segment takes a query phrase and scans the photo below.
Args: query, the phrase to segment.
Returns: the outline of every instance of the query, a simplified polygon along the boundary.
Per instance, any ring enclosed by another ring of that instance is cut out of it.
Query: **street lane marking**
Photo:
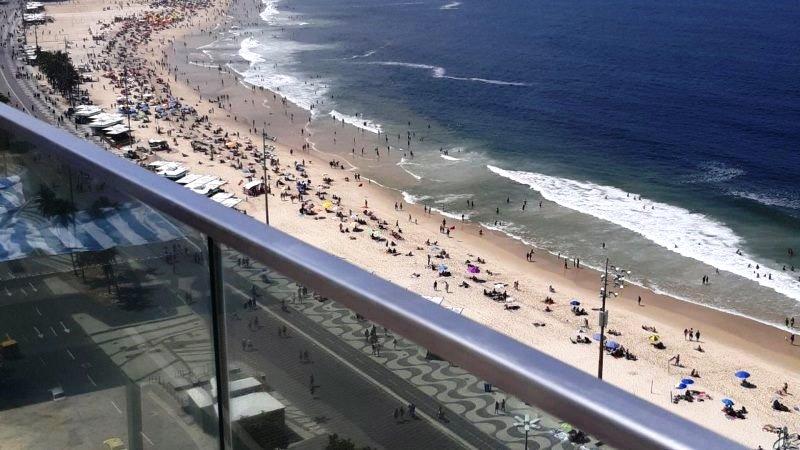
[[[51,325],[50,327],[49,327],[54,336],[56,337],[58,336],[55,330]]]
[[[35,306],[35,309],[38,315],[41,316],[42,316],[42,314],[37,306],[36,308]]]
[[[73,353],[68,349],[66,351],[73,361],[74,360],[76,359]]]
[[[118,405],[112,400],[110,402],[115,409],[119,414],[122,414],[122,412]]]
[[[151,446],[155,444],[153,442],[144,432],[140,432],[142,436]]]
[[[33,328],[37,336],[38,336],[41,340],[44,336],[36,326],[33,326]]]
[[[62,322],[64,321],[59,321],[60,325],[61,323],[62,328],[65,333],[70,333],[70,329],[66,327],[66,325]]]
[[[34,292],[38,292],[38,289],[30,282],[28,282],[28,284]]]
[[[86,375],[88,379],[91,383],[92,385],[96,387],[97,385],[90,375],[87,373]]]

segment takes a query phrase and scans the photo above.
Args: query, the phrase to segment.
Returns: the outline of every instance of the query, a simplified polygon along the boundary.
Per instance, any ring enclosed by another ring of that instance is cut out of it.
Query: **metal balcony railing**
[[[506,391],[545,411],[571,423],[615,447],[635,449],[734,449],[743,447],[696,424],[681,418],[495,331],[427,301],[416,294],[389,282],[242,214],[196,194],[172,182],[147,171],[92,144],[7,106],[0,104],[0,128],[16,138],[32,142],[41,152],[46,152],[78,170],[112,182],[116,189],[188,225],[208,236],[211,252],[212,299],[218,303],[221,296],[220,281],[215,279],[220,245],[228,246],[249,256],[320,293],[414,341],[437,355],[495,383]],[[214,325],[218,348],[226,348],[219,341],[225,333],[218,314]],[[219,371],[220,398],[226,398],[225,372]],[[221,431],[226,441],[230,442],[230,432],[222,420]],[[225,356],[223,351],[218,356],[218,366],[224,366]],[[222,403],[223,417],[228,408]]]

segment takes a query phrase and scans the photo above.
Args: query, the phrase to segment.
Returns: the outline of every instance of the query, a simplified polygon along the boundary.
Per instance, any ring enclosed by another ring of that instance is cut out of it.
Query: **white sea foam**
[[[440,7],[441,10],[450,10],[457,9],[461,4],[461,2],[455,1],[454,1]]]
[[[456,202],[456,201],[469,199],[474,196],[471,194],[450,194],[452,195],[447,195],[441,198],[434,201],[434,203],[440,204],[444,204]]]
[[[256,64],[265,62],[265,59],[259,54],[254,51],[253,50],[262,46],[255,38],[248,37],[241,42],[239,52],[239,56],[252,64]]]
[[[778,193],[772,193],[768,194],[737,191],[731,191],[730,194],[738,197],[755,201],[764,205],[781,207],[793,209],[800,209],[800,195],[793,195],[786,193],[782,195]]]
[[[727,181],[745,174],[744,170],[734,167],[733,167],[721,162],[714,161],[701,164],[698,168],[699,169],[698,173],[688,176],[685,180],[686,183],[694,184],[697,183],[721,183]]]
[[[370,56],[371,56],[377,52],[377,50],[371,50],[359,55],[354,55],[349,58],[349,59],[353,59],[366,58]]]
[[[280,12],[277,7],[278,0],[261,0],[265,8],[260,14],[261,19],[269,24],[274,24],[279,16]]]
[[[725,225],[704,215],[671,205],[647,200],[635,200],[639,197],[614,187],[550,176],[534,172],[512,171],[489,165],[488,169],[498,175],[528,186],[541,193],[543,197],[560,205],[613,223],[635,232],[655,243],[674,252],[751,280],[796,300],[800,300],[800,282],[784,271],[767,268],[747,254],[737,255],[736,251],[743,246],[742,238]],[[761,267],[757,275],[755,267],[758,263]]]
[[[508,81],[489,79],[477,77],[459,77],[446,75],[446,69],[440,66],[437,66],[425,64],[411,63],[395,61],[378,61],[367,63],[377,65],[403,67],[418,69],[430,70],[434,78],[476,82],[488,84],[512,86],[530,86],[529,83],[513,81]]]
[[[335,110],[331,110],[329,113],[330,116],[339,121],[343,121],[358,128],[377,134],[381,134],[382,130],[381,125],[364,118],[363,114],[349,115],[343,114]]]
[[[306,110],[316,112],[312,106],[325,96],[329,89],[326,80],[306,80],[301,73],[292,73],[289,68],[294,64],[293,54],[297,52],[320,49],[319,46],[286,41],[276,41],[266,44],[250,36],[241,41],[239,55],[250,64],[247,70],[237,71],[243,78],[246,83],[266,88],[285,97],[291,102]]]
[[[448,155],[442,154],[440,154],[440,157],[443,159],[450,161],[460,161],[463,159],[456,158]]]
[[[404,171],[413,177],[417,180],[421,180],[422,178],[421,176],[414,173],[405,168],[404,166],[409,165],[419,165],[417,164],[408,162],[405,158],[401,158],[400,163],[399,161],[396,165],[399,167]]]
[[[431,206],[430,210],[439,213],[439,214],[449,218],[455,219],[460,221],[463,215],[464,220],[468,220],[471,216],[467,213],[460,213],[448,212]]]
[[[429,196],[417,196],[409,193],[405,191],[402,191],[401,193],[405,202],[411,204],[416,204],[420,202],[420,201],[424,201],[430,198]]]
[[[219,65],[207,63],[197,62],[193,61],[189,61],[188,64],[200,67],[211,69],[218,69]]]

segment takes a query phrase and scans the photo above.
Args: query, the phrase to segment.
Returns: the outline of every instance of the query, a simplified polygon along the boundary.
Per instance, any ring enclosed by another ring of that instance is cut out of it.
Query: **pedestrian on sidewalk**
[[[499,413],[500,405],[499,401],[495,401],[495,415],[497,415]]]

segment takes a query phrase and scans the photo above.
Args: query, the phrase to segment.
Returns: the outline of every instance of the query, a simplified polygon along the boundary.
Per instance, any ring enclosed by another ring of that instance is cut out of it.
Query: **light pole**
[[[265,201],[265,221],[268,226],[269,224],[269,208],[268,204],[269,186],[268,180],[267,169],[266,136],[266,132],[262,129],[262,158],[263,178]]]
[[[528,437],[529,431],[533,428],[538,429],[538,422],[542,419],[538,417],[531,418],[528,414],[525,414],[524,418],[520,416],[514,416],[515,421],[513,425],[519,427],[523,428],[525,435],[525,450],[529,449],[528,448]]]
[[[604,273],[600,276],[603,282],[600,292],[601,302],[601,307],[599,317],[600,334],[598,368],[598,378],[603,379],[603,367],[605,340],[605,328],[608,323],[608,313],[606,309],[606,300],[608,295],[618,296],[618,292],[608,292],[609,259],[606,258]],[[621,268],[611,266],[611,270],[615,273],[613,282],[615,287],[619,289],[624,289],[624,279],[626,272]]]

